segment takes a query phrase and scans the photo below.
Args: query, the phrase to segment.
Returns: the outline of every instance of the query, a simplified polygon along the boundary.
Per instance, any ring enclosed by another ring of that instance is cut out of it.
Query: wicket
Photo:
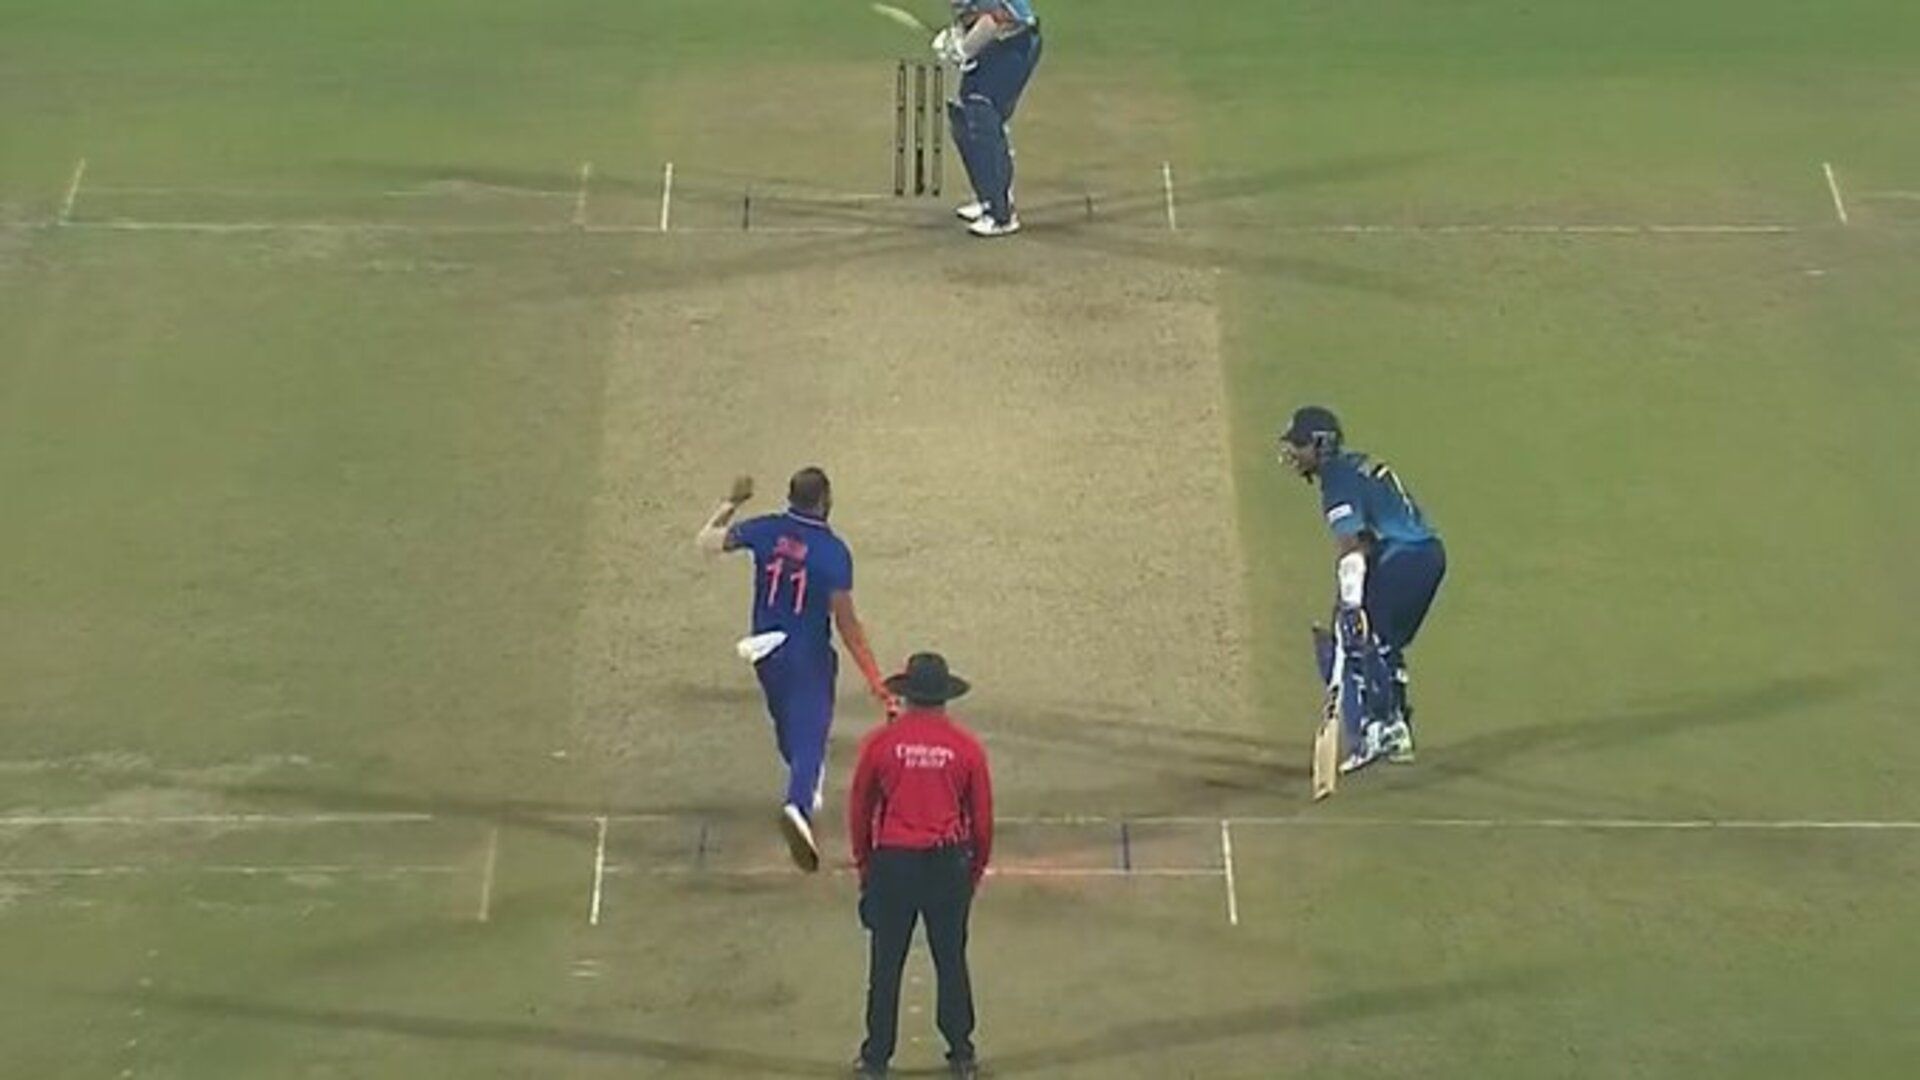
[[[943,121],[946,73],[944,65],[932,61],[900,60],[896,68],[895,98],[894,193],[898,197],[907,195],[908,110],[910,73],[912,96],[912,189],[915,196],[941,194],[944,168],[943,157],[945,137]]]

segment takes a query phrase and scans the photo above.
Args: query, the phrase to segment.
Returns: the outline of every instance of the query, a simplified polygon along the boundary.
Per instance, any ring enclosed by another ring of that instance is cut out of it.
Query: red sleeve
[[[994,821],[991,780],[988,762],[984,749],[976,740],[971,743],[971,757],[968,788],[968,809],[972,832],[972,878],[977,887],[990,861],[993,837]]]
[[[878,740],[871,735],[862,741],[848,799],[848,825],[852,859],[863,886],[866,879],[868,864],[874,841],[872,833],[875,805],[880,792],[877,771],[877,757],[873,749]]]

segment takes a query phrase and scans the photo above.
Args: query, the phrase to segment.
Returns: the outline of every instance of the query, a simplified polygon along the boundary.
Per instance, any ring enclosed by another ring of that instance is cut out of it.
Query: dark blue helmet
[[[1324,452],[1335,451],[1341,446],[1343,435],[1339,420],[1331,410],[1318,406],[1306,406],[1295,410],[1288,427],[1280,434],[1281,441],[1299,447],[1316,446]]]

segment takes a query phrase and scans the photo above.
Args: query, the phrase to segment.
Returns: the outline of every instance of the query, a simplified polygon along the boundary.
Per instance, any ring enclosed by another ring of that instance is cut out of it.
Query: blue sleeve
[[[729,536],[739,548],[747,549],[758,555],[767,543],[767,526],[771,519],[765,516],[761,516],[734,523],[727,532]]]
[[[850,591],[853,587],[853,563],[850,550],[843,544],[835,544],[829,557],[823,560],[819,572],[830,594],[836,591]]]
[[[1328,526],[1336,536],[1355,536],[1366,530],[1365,493],[1358,473],[1350,467],[1329,468],[1322,476],[1322,498],[1323,510]]]

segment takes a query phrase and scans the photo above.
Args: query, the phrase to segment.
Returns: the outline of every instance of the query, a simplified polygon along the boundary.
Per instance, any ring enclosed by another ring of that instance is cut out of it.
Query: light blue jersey
[[[1368,536],[1386,553],[1402,547],[1430,543],[1439,538],[1393,469],[1384,462],[1372,462],[1364,453],[1345,451],[1332,455],[1319,469],[1323,508],[1329,526],[1337,536]]]

